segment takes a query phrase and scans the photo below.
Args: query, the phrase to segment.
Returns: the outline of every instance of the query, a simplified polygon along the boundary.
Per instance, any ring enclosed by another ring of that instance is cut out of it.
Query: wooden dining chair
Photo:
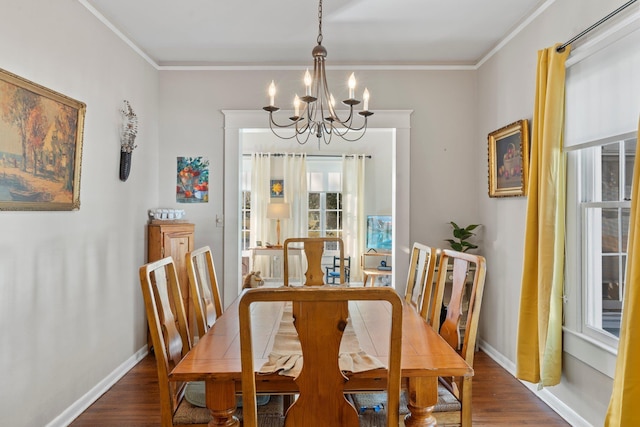
[[[432,298],[433,280],[438,250],[420,243],[414,242],[411,252],[407,281],[405,292],[405,300],[410,304],[425,317],[423,313],[428,311],[429,302]]]
[[[158,261],[152,262],[140,267],[139,273],[146,313],[157,366],[160,393],[161,421],[162,427],[188,426],[207,426],[211,418],[209,410],[191,405],[184,397],[187,383],[169,381],[168,377],[171,370],[187,353],[191,347],[191,343],[187,328],[187,322],[175,266],[172,257],[167,257]]]
[[[442,306],[446,287],[450,287],[450,296],[446,308],[446,316],[440,325],[440,316],[434,317],[432,325],[449,344],[472,366],[475,352],[479,319],[486,273],[486,262],[484,257],[446,249],[441,251],[435,299],[435,305]],[[472,376],[461,378],[440,378],[439,393],[448,393],[460,403],[460,409],[450,410],[443,410],[437,406],[434,411],[434,415],[438,421],[438,425],[459,425],[466,427],[472,426]],[[467,276],[473,272],[473,280],[468,281]]]
[[[191,343],[187,328],[187,322],[174,262],[170,256],[158,261],[146,264],[140,268],[139,273],[143,296],[157,367],[160,393],[161,421],[162,427],[206,427],[213,419],[209,409],[205,407],[205,388],[202,382],[185,383],[168,380],[169,373],[191,348]],[[280,419],[283,409],[283,400],[281,396],[272,396],[270,400],[259,407],[261,417],[259,427],[271,426],[275,421]],[[241,419],[242,412],[240,408],[235,415]],[[195,403],[190,403],[188,399]]]
[[[219,291],[217,278],[211,250],[209,246],[205,246],[186,253],[186,264],[190,286],[190,292],[195,314],[195,318],[199,337],[203,336],[223,312]]]
[[[440,251],[437,279],[430,301],[427,320],[436,331],[472,366],[477,336],[477,331],[486,272],[486,263],[484,257],[445,249]],[[439,426],[471,426],[472,416],[472,377],[459,378],[439,378],[438,402],[432,411]],[[373,394],[355,394],[351,397],[359,408],[382,407],[381,412],[385,411],[380,402],[384,402],[385,396],[379,393]],[[449,295],[446,310],[446,318],[441,324],[440,320],[445,292]],[[402,396],[401,414],[407,414],[408,410],[405,405],[408,400],[404,390]],[[360,417],[370,420],[381,415],[365,411]],[[466,277],[473,272],[473,279],[469,282]],[[425,292],[424,305],[427,305],[427,296]]]
[[[387,426],[399,426],[400,373],[402,330],[402,300],[392,288],[376,288],[372,289],[325,286],[288,287],[249,289],[242,297],[239,304],[239,311],[242,377],[242,388],[244,403],[244,427],[256,427],[256,374],[253,362],[251,310],[251,304],[259,302],[292,301],[294,323],[300,342],[304,361],[301,372],[295,380],[300,394],[285,414],[284,427],[325,427],[329,426],[354,427],[359,425],[358,411],[344,396],[344,385],[347,380],[341,371],[338,362],[341,339],[349,317],[348,302],[355,300],[367,300],[388,301],[391,306],[391,322],[389,348],[389,362],[387,372]]]
[[[340,274],[339,279],[340,284],[345,284],[344,242],[341,238],[331,237],[302,237],[300,238],[289,238],[285,240],[283,245],[284,269],[284,287],[289,286],[289,248],[293,246],[302,247],[307,260],[307,270],[305,273],[305,278],[304,285],[309,286],[320,286],[326,284],[324,278],[324,274],[322,266],[322,259],[326,243],[336,242],[338,246],[340,260],[339,267]]]

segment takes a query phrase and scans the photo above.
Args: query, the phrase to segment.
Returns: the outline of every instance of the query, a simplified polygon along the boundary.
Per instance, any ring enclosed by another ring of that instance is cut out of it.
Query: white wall
[[[495,55],[481,66],[477,74],[479,91],[477,104],[478,120],[476,139],[486,144],[487,133],[522,118],[531,120],[533,113],[537,51],[569,39],[621,5],[623,1],[579,0],[556,1]],[[480,194],[479,203],[482,224],[485,224],[484,251],[487,261],[487,278],[479,334],[485,348],[499,357],[507,368],[514,369],[516,357],[516,341],[522,267],[522,257],[526,204],[526,198],[490,199],[487,194],[487,160],[480,158],[476,165],[476,191]],[[574,413],[573,425],[602,425],[611,391],[611,379],[565,353],[563,360],[563,377],[560,385],[546,389],[542,395],[555,399],[558,407],[568,414]],[[608,26],[614,24],[615,20],[574,45],[574,53],[580,52],[580,45]]]
[[[0,212],[0,365],[3,371],[0,387],[0,426],[43,426],[55,419],[120,366],[130,360],[146,343],[145,321],[137,269],[145,260],[145,235],[146,211],[157,204],[158,143],[157,138],[158,72],[136,54],[75,0],[3,0],[0,15],[0,67],[87,104],[82,161],[80,210],[72,212]],[[125,98],[129,100],[140,119],[140,128],[130,178],[124,183],[119,180],[119,111]]]
[[[475,79],[473,71],[357,71],[358,81],[365,82],[372,95],[371,110],[411,110],[410,189],[402,188],[403,192],[410,191],[410,241],[418,240],[440,246],[449,233],[448,221],[456,220],[462,223],[477,222],[477,194],[472,185],[477,156],[485,156],[486,146],[474,143],[475,106]],[[218,266],[224,265],[223,250],[223,228],[215,226],[215,215],[222,216],[224,195],[230,186],[224,184],[224,169],[240,165],[223,164],[224,143],[223,139],[224,117],[220,110],[257,110],[267,101],[266,88],[272,78],[276,80],[280,94],[292,93],[299,88],[301,71],[160,71],[161,98],[160,111],[160,205],[175,206],[175,157],[181,155],[201,155],[210,157],[210,201],[206,204],[181,206],[187,210],[187,217],[196,223],[196,245],[208,244],[212,247],[218,275],[224,274]],[[344,81],[348,72],[330,71],[328,75],[329,84]],[[400,170],[395,174],[405,174],[408,170]],[[362,152],[369,148],[363,143]],[[407,255],[411,243],[406,244]],[[370,120],[377,120],[375,114]],[[264,122],[267,127],[266,112]]]

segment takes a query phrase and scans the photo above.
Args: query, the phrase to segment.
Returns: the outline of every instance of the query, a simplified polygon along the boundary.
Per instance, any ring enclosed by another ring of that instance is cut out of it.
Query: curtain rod
[[[568,41],[561,45],[555,50],[558,52],[563,52],[567,46],[579,39],[599,26],[622,11],[637,1],[638,0],[630,0],[609,14],[575,36]]]
[[[308,154],[305,156],[310,157],[314,157],[335,158],[341,158],[342,156],[343,155],[315,154]],[[269,153],[271,156],[276,157],[283,157],[288,155],[299,154],[304,154],[302,153]],[[347,154],[346,157],[353,157],[357,156],[359,157],[363,157],[367,159],[371,159],[373,155],[363,155]],[[243,154],[243,157],[247,157],[252,155],[251,154]]]

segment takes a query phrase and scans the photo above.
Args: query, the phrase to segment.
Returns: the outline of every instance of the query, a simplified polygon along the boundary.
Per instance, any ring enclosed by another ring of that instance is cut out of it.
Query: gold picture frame
[[[529,140],[528,121],[524,118],[490,133],[488,137],[489,190],[489,197],[509,197],[526,196],[529,171]]]
[[[85,104],[4,70],[0,68],[0,210],[43,211],[76,210],[80,208],[80,179],[84,120],[86,109]]]

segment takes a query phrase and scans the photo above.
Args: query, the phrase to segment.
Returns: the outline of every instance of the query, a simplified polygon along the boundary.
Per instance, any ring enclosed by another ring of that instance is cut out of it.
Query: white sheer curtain
[[[343,211],[342,236],[345,246],[345,255],[351,257],[351,280],[362,280],[360,265],[361,252],[365,246],[364,201],[365,163],[366,155],[343,155],[342,186],[342,205]]]
[[[251,196],[251,218],[250,247],[256,247],[256,241],[261,241],[263,245],[272,238],[271,235],[275,236],[275,232],[270,233],[269,220],[266,218],[267,206],[270,200],[270,183],[271,171],[270,169],[271,157],[269,153],[252,153]],[[268,257],[256,257],[252,269],[255,271],[261,271],[263,276],[271,276],[271,267]]]
[[[283,163],[284,193],[284,201],[290,204],[290,219],[285,221],[286,225],[283,231],[282,237],[282,241],[288,237],[306,237],[308,230],[308,214],[306,154],[289,154],[285,155]]]
[[[284,195],[285,202],[290,204],[290,219],[283,221],[286,225],[284,229],[282,241],[288,237],[306,237],[308,234],[308,210],[306,154],[285,154],[283,161]],[[290,262],[291,270],[289,275],[290,280],[301,277],[302,272],[298,271],[300,264],[295,262]]]

